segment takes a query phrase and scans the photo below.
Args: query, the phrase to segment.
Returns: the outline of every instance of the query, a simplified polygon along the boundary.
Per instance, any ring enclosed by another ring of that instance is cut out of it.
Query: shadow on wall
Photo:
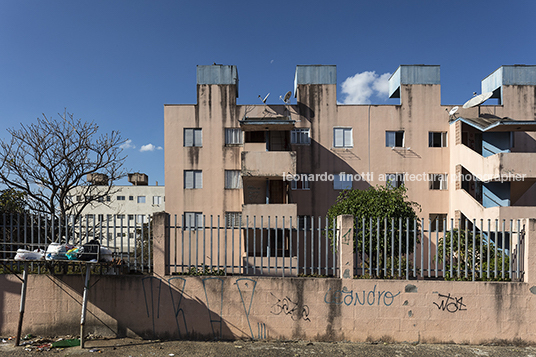
[[[180,277],[173,277],[166,279],[151,276],[145,277],[119,276],[115,277],[109,276],[103,279],[92,275],[87,317],[86,332],[121,337],[134,335],[147,339],[178,339],[211,340],[233,339],[234,335],[222,319],[224,283],[222,279],[210,277],[196,280],[196,287],[186,287],[187,279]],[[60,277],[60,280],[78,293],[77,299],[81,300],[83,289],[83,283],[79,285],[77,280]],[[94,305],[114,320],[114,326],[110,326],[90,310]],[[196,294],[205,297],[207,301],[203,302],[198,298],[194,299],[189,297],[185,289],[204,290],[204,294]],[[137,295],[131,292],[138,291]],[[79,324],[77,319],[74,323]]]
[[[4,313],[6,310],[6,303],[9,294],[17,297],[20,302],[20,296],[21,292],[22,282],[12,280],[7,278],[10,276],[14,276],[15,275],[0,274],[0,284],[1,288],[0,293],[0,335],[5,335],[8,331],[5,330],[5,325],[6,327],[8,321],[5,320],[8,315]],[[17,316],[18,319],[18,315],[13,314],[10,316]]]

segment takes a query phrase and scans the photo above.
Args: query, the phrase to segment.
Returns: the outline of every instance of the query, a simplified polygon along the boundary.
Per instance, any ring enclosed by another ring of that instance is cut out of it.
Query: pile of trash
[[[35,336],[31,334],[28,334],[22,338],[19,344],[22,347],[27,351],[31,352],[36,351],[49,351],[54,348],[63,349],[69,347],[80,346],[80,340],[72,336],[68,336],[59,338],[46,338]],[[1,339],[2,343],[10,342],[15,340],[15,337],[11,337],[7,338]]]
[[[20,261],[36,261],[45,259],[48,260],[77,260],[93,262],[97,262],[97,259],[102,262],[111,262],[113,259],[112,254],[112,250],[101,246],[97,240],[91,240],[91,241],[79,247],[69,244],[51,243],[47,248],[46,252],[40,249],[37,249],[33,251],[22,249],[18,249],[16,254],[13,260]]]

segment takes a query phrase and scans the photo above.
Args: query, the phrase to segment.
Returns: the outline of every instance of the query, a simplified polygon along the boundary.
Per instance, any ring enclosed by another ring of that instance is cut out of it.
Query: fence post
[[[354,256],[353,252],[354,248],[354,217],[351,215],[339,215],[337,218],[337,232],[336,230],[337,238],[337,247],[339,262],[339,272],[338,277],[342,279],[353,279],[354,271]]]
[[[155,275],[160,276],[169,275],[170,271],[169,263],[170,261],[170,250],[169,227],[169,215],[165,212],[159,212],[154,214],[153,219],[153,271]]]
[[[523,282],[530,284],[536,284],[536,259],[533,257],[536,257],[536,219],[523,219],[524,239],[524,252],[523,256],[524,262],[524,277]]]

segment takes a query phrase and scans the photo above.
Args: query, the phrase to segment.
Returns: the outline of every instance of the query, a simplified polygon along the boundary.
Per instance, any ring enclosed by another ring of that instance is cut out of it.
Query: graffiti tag
[[[293,302],[288,296],[281,300],[272,293],[271,294],[277,301],[271,308],[270,312],[275,315],[279,315],[283,313],[285,315],[290,315],[291,319],[295,321],[302,319],[310,322],[309,315],[309,307],[306,305],[304,305],[300,308],[297,303]]]
[[[326,293],[324,299],[325,303],[339,305],[345,304],[347,306],[354,305],[355,307],[358,303],[362,306],[366,304],[370,306],[377,304],[378,306],[382,304],[386,306],[391,306],[395,298],[401,293],[399,292],[395,294],[389,291],[376,291],[376,284],[373,289],[369,291],[363,290],[361,294],[352,290],[348,291],[346,287],[340,290],[331,291],[331,287]]]
[[[463,302],[463,297],[459,297],[459,298],[451,296],[450,293],[448,295],[438,294],[438,297],[441,298],[440,304],[433,302],[433,304],[437,306],[439,310],[446,311],[453,313],[460,311],[467,311],[466,306]]]

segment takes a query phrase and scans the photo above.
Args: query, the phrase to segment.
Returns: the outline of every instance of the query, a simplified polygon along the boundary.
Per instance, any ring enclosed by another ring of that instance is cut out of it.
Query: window
[[[143,215],[136,215],[136,223],[142,224],[145,223],[145,216]]]
[[[352,128],[335,128],[334,127],[333,132],[334,137],[333,144],[335,148],[349,148],[353,147],[353,139]]]
[[[106,201],[109,202],[111,201],[111,196],[107,195],[109,196],[106,196]]]
[[[447,132],[429,132],[429,147],[447,147]]]
[[[242,130],[239,128],[225,128],[225,145],[242,145],[243,143],[243,137]]]
[[[134,200],[134,196],[129,196],[129,200],[132,201]]]
[[[291,144],[302,144],[309,145],[310,143],[310,129],[306,128],[308,129],[293,129],[291,132]]]
[[[187,189],[198,189],[202,188],[202,171],[200,170],[184,170],[184,188]]]
[[[99,214],[98,217],[98,222],[103,222],[104,220],[104,216],[103,214]]]
[[[242,214],[241,212],[225,212],[225,217],[226,227],[229,228],[235,228],[240,227]]]
[[[153,205],[158,205],[162,204],[162,197],[160,196],[153,196]]]
[[[117,196],[117,200],[120,201],[124,201],[125,200],[125,196]]]
[[[386,175],[386,186],[392,188],[396,188],[400,187],[404,185],[404,174],[402,173],[389,173],[387,174]]]
[[[386,131],[386,147],[404,147],[404,131]]]
[[[225,177],[224,188],[227,189],[241,189],[242,187],[241,171],[239,170],[225,170]]]
[[[134,215],[130,214],[129,213],[128,218],[129,222],[130,220],[134,220]]]
[[[300,179],[291,181],[291,189],[294,190],[309,190],[310,188],[310,183],[308,179],[307,175],[303,174],[305,175],[299,175],[300,177]]]
[[[82,202],[83,201],[83,197],[81,195],[77,195],[79,196],[76,196],[77,202]]]
[[[123,214],[119,214],[116,216],[118,220],[122,220],[125,219],[125,215]]]
[[[448,185],[448,174],[429,174],[429,189],[432,190],[447,190],[448,188],[447,183]]]
[[[446,221],[447,217],[447,214],[439,214],[431,213],[430,215],[429,213],[430,227],[430,232],[443,232],[445,225],[444,225]]]
[[[184,146],[187,147],[201,147],[202,145],[202,129],[198,128],[193,128],[189,129],[185,128],[184,131]]]
[[[350,174],[341,173],[339,174],[334,175],[334,189],[337,190],[341,190],[352,189],[352,175]]]
[[[146,196],[137,196],[137,203],[146,203]]]
[[[298,218],[298,230],[302,231],[303,230],[309,230],[311,229],[312,221],[312,216],[303,215],[299,215]]]
[[[192,229],[202,229],[203,227],[203,216],[201,212],[185,212],[184,217],[184,227],[189,230]]]

